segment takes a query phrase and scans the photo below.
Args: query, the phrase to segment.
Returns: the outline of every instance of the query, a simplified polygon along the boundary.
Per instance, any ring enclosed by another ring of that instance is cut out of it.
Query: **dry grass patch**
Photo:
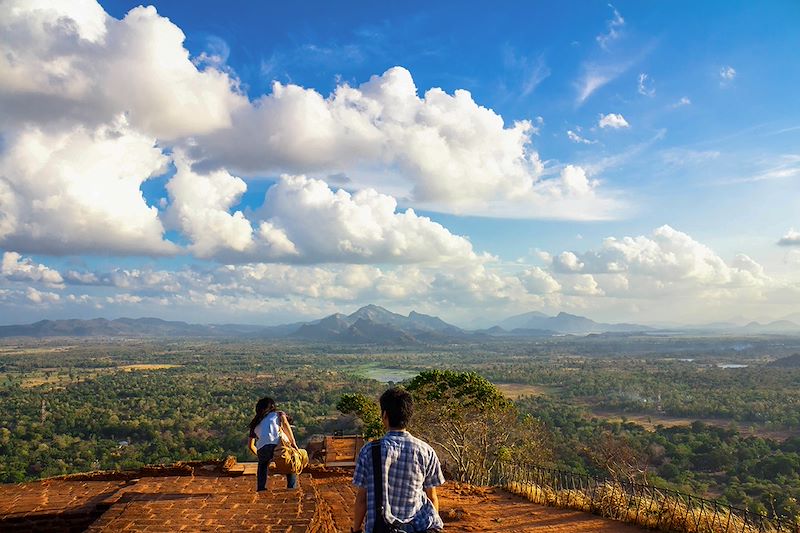
[[[759,524],[750,520],[746,522],[742,517],[722,507],[714,509],[713,505],[698,500],[689,504],[685,501],[678,500],[656,489],[646,494],[632,494],[626,491],[618,484],[607,482],[596,486],[590,493],[584,490],[570,489],[557,490],[533,483],[510,481],[503,487],[507,490],[524,497],[532,502],[555,507],[572,509],[592,513],[608,518],[666,532],[723,533],[734,531],[742,533],[780,533],[781,529],[776,529],[767,523]]]
[[[118,366],[116,368],[123,371],[128,372],[137,371],[154,370],[158,370],[176,368],[183,366],[176,364],[131,364]]]
[[[702,422],[708,425],[724,428],[735,426],[737,431],[743,435],[774,439],[782,441],[795,436],[800,436],[800,428],[787,428],[779,429],[769,428],[762,424],[741,421],[739,422],[728,419],[714,418],[688,417],[669,416],[664,414],[634,413],[606,410],[590,409],[591,415],[612,422],[632,422],[643,427],[649,431],[655,431],[658,425],[666,427],[678,427],[689,426],[696,421]]]
[[[548,395],[549,391],[547,387],[535,385],[515,383],[495,383],[496,388],[500,390],[504,395],[510,399],[515,400],[527,396],[544,396]]]
[[[71,345],[66,345],[62,346],[53,346],[31,347],[9,346],[0,346],[0,355],[36,355],[46,353],[61,353],[69,351],[77,346]]]

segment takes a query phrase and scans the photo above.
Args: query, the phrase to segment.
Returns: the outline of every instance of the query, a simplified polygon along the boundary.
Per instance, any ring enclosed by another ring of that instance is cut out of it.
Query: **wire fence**
[[[499,486],[539,504],[579,510],[665,532],[697,533],[800,533],[800,523],[783,518],[773,517],[685,493],[644,484],[617,480],[536,466],[505,466],[491,473],[472,473],[467,481],[478,484]]]

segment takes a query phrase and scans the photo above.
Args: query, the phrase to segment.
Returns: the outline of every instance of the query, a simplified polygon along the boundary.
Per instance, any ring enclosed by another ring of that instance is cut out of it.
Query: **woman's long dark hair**
[[[251,438],[258,438],[255,434],[255,429],[262,420],[271,412],[276,411],[276,406],[274,400],[269,397],[265,397],[258,400],[255,409],[256,413],[249,425]]]

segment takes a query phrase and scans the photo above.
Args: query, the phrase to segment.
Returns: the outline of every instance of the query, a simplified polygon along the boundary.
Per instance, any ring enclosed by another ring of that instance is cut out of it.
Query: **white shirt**
[[[277,445],[280,441],[280,411],[272,411],[265,416],[259,424],[255,427],[254,432],[257,437],[258,437],[256,443],[257,449],[269,444],[273,444]]]

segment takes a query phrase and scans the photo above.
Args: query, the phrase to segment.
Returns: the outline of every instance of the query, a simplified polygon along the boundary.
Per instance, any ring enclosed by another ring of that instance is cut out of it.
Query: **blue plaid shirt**
[[[425,531],[432,528],[443,528],[443,523],[423,489],[435,487],[445,483],[439,460],[435,452],[428,444],[405,431],[389,431],[381,440],[365,445],[361,450],[356,464],[353,480],[354,485],[367,489],[367,509],[364,529],[366,533],[372,533],[375,514],[375,499],[371,447],[380,443],[383,469],[383,500],[385,504],[385,518],[388,522],[405,524],[405,531]]]

